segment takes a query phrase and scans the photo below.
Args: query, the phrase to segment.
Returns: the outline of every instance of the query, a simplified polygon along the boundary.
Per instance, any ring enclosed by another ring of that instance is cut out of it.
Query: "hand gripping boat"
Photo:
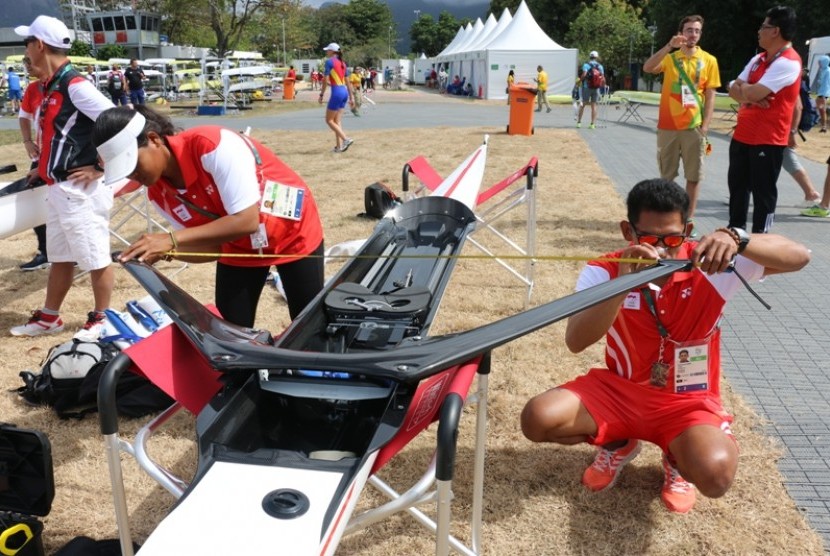
[[[670,261],[467,332],[440,337],[427,336],[464,241],[475,225],[475,216],[468,206],[449,198],[428,197],[411,200],[387,214],[362,248],[277,340],[260,331],[239,327],[222,320],[151,267],[132,261],[124,265],[174,321],[171,358],[153,346],[150,357],[131,353],[149,340],[127,349],[107,367],[99,389],[100,427],[105,437],[123,555],[133,554],[119,456],[126,443],[119,439],[114,389],[119,375],[136,363],[142,372],[167,360],[187,362],[170,369],[172,390],[201,389],[209,381],[204,407],[191,398],[187,407],[197,414],[198,466],[189,486],[152,462],[145,450],[146,438],[178,409],[176,405],[145,427],[127,451],[133,452],[140,465],[180,500],[140,548],[142,556],[180,554],[311,555],[334,554],[341,536],[405,508],[436,533],[436,553],[445,554],[452,548],[464,554],[477,554],[480,543],[487,381],[490,350],[621,293],[685,267],[688,261]],[[471,546],[449,535],[451,490],[457,428],[464,400],[476,373],[478,380]],[[438,423],[436,455],[423,477],[401,496],[378,479],[374,473],[435,419]],[[368,481],[393,499],[384,505],[352,517],[356,502]],[[414,506],[433,502],[438,505],[435,522]]]

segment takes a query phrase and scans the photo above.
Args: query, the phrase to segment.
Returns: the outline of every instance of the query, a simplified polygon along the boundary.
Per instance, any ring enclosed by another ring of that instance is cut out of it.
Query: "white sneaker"
[[[11,336],[27,336],[31,337],[50,334],[55,334],[60,332],[64,329],[64,325],[62,321],[59,317],[53,321],[49,321],[43,320],[43,313],[39,310],[33,312],[29,321],[24,325],[17,326],[10,329]]]
[[[341,152],[345,152],[354,142],[355,141],[349,138],[348,138],[346,139],[345,139],[341,147]]]
[[[95,342],[99,340],[104,330],[106,322],[106,317],[101,313],[95,313],[94,311],[88,313],[88,319],[84,326],[72,337],[76,340],[88,342]]]

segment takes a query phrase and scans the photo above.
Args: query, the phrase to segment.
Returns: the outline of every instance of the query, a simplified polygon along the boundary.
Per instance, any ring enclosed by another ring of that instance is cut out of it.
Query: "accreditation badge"
[[[674,393],[682,393],[709,390],[709,343],[704,341],[686,342],[676,345],[674,350],[675,374]]]
[[[694,91],[685,84],[681,84],[681,101],[684,108],[695,108],[698,106],[696,96]]]
[[[301,219],[304,200],[304,189],[268,180],[270,181],[266,181],[261,200],[260,212],[265,214],[297,221]]]

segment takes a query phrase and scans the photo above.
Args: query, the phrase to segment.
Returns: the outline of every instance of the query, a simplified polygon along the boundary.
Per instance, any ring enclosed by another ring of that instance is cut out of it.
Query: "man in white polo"
[[[40,155],[38,173],[48,184],[47,240],[48,258],[51,263],[45,302],[42,308],[35,311],[27,323],[10,329],[14,336],[35,336],[60,332],[65,327],[58,312],[73,282],[74,265],[90,273],[94,302],[93,310],[88,313],[86,322],[75,337],[87,341],[97,340],[104,325],[104,310],[109,307],[114,278],[110,267],[109,214],[113,200],[112,189],[104,185],[101,172],[96,170],[97,152],[90,140],[94,121],[101,112],[112,107],[111,102],[91,83],[70,64],[67,55],[71,42],[70,34],[64,23],[54,17],[38,16],[31,25],[15,27],[15,33],[24,38],[25,52],[37,74],[45,78],[41,115]]]

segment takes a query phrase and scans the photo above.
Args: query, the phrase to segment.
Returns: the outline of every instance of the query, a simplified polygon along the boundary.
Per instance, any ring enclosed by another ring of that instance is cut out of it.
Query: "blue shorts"
[[[346,105],[349,97],[347,87],[343,85],[330,86],[331,93],[327,106],[328,110],[338,111],[343,109]]]
[[[16,100],[21,101],[22,99],[22,94],[21,90],[9,90],[8,93],[8,100]]]

